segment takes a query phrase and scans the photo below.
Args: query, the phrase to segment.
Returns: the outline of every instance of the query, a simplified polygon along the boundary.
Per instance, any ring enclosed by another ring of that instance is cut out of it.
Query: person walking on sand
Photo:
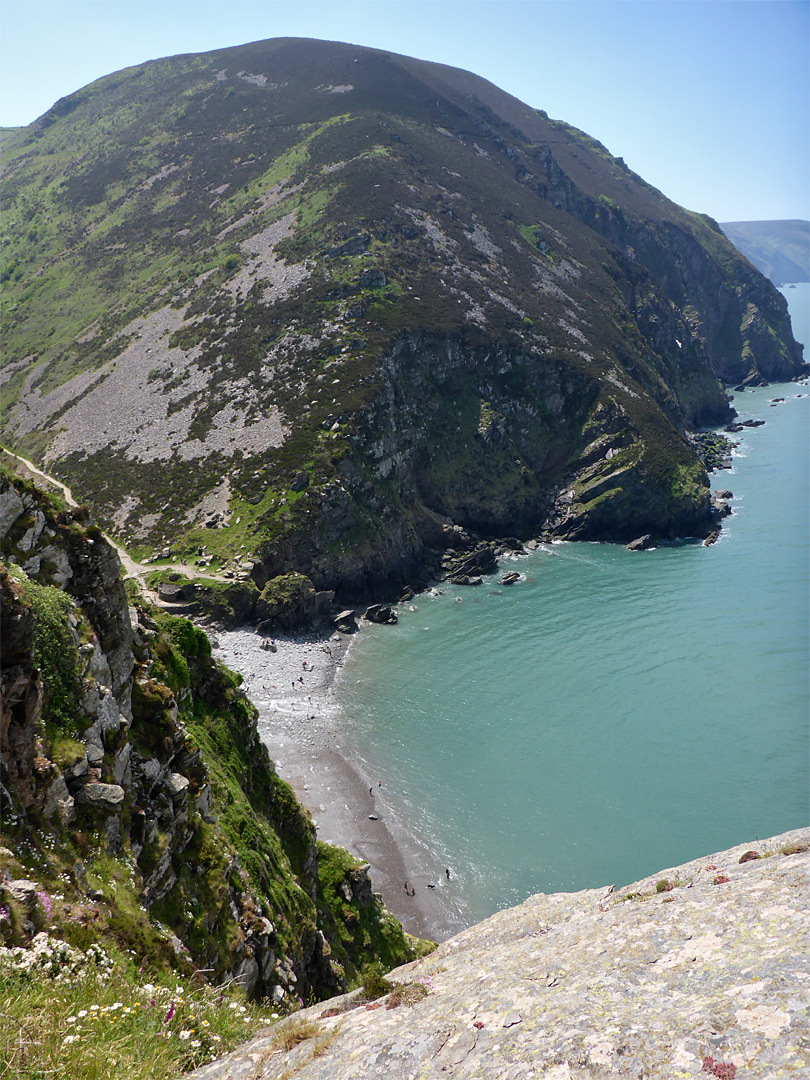
[[[449,881],[450,879],[450,872],[449,868],[445,868],[445,872],[447,880]]]

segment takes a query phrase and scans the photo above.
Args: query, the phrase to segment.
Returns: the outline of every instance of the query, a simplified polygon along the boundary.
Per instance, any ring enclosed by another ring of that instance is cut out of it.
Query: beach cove
[[[640,553],[609,544],[550,544],[500,567],[520,572],[520,582],[506,588],[495,574],[477,589],[443,585],[400,606],[397,627],[363,624],[360,634],[276,640],[277,653],[263,652],[259,635],[247,630],[221,635],[218,656],[246,676],[246,689],[261,711],[260,729],[278,769],[311,811],[322,839],[341,844],[370,863],[374,886],[410,932],[441,939],[531,894],[631,881],[661,866],[806,823],[808,779],[807,686],[807,479],[808,387],[787,383],[739,393],[734,400],[740,419],[761,418],[766,424],[736,433],[732,469],[712,474],[712,487],[732,490],[732,511],[715,546],[683,542]],[[807,285],[787,294],[797,337],[807,336]],[[417,895],[405,896],[406,880]]]

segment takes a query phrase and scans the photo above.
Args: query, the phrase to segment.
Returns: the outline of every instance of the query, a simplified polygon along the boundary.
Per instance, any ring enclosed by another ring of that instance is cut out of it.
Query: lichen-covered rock
[[[801,829],[763,842],[749,843],[660,873],[618,891],[611,886],[569,894],[538,895],[446,941],[431,956],[391,972],[390,980],[423,984],[429,991],[412,1005],[391,1008],[392,998],[366,1008],[355,998],[338,999],[298,1015],[317,1024],[317,1034],[282,1057],[272,1032],[193,1074],[196,1080],[270,1080],[283,1073],[299,1080],[434,1080],[451,1075],[458,1080],[602,1080],[612,1079],[695,1080],[710,1075],[750,1080],[807,1076],[810,1069],[810,829]]]

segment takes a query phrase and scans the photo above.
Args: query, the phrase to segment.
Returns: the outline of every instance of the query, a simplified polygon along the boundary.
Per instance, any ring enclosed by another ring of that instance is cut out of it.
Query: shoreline
[[[353,639],[332,631],[287,634],[265,639],[248,626],[239,629],[213,633],[215,657],[243,676],[243,689],[259,710],[258,730],[280,777],[290,784],[299,800],[310,812],[320,840],[343,847],[368,864],[373,888],[409,934],[440,942],[467,927],[459,897],[445,888],[444,873],[439,880],[436,869],[411,834],[377,778],[366,776],[350,745],[350,735],[341,719],[336,690],[337,679]],[[416,890],[413,896],[405,895],[404,882]],[[275,651],[263,647],[272,641]]]

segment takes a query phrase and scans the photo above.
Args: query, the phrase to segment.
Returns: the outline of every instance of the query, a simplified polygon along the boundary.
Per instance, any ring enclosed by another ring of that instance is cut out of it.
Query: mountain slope
[[[6,173],[4,425],[14,442],[92,501],[112,531],[144,552],[166,545],[224,560],[230,551],[256,556],[255,583],[292,569],[309,574],[316,587],[355,597],[420,571],[429,549],[445,547],[449,522],[482,533],[626,539],[645,531],[667,536],[705,531],[709,522],[708,479],[685,431],[730,413],[718,379],[793,378],[803,369],[782,298],[730,245],[714,222],[676,207],[585,134],[530,108],[469,72],[333,42],[283,39],[148,63],[107,77],[62,100],[29,128],[3,142]]]
[[[721,228],[738,249],[764,274],[777,285],[810,280],[810,223],[802,220],[779,220],[775,221],[750,221],[721,223]]]

